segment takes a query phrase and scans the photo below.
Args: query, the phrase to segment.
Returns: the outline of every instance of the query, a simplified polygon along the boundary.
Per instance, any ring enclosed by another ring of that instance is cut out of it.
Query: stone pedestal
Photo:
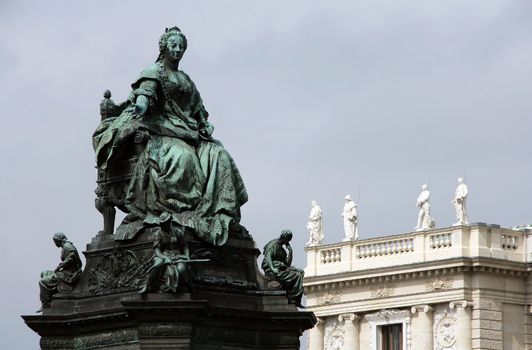
[[[182,286],[178,293],[150,293],[142,297],[138,292],[145,280],[149,258],[153,253],[153,238],[148,231],[133,242],[115,242],[111,236],[95,237],[85,253],[87,262],[80,281],[70,294],[56,294],[50,308],[41,315],[28,315],[23,317],[28,326],[41,336],[40,346],[42,350],[91,349],[134,350],[182,349],[203,350],[220,349],[235,350],[258,349],[299,349],[299,338],[306,329],[312,328],[316,320],[312,312],[298,311],[294,304],[289,304],[285,292],[276,288],[258,271],[256,260],[259,253],[251,237],[233,234],[224,247],[215,247],[199,242],[190,241],[191,257],[207,261],[190,264]]]

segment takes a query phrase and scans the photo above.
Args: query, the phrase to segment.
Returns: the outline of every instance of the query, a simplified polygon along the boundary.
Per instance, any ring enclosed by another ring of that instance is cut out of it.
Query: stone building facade
[[[494,225],[476,223],[466,226],[459,226],[412,233],[308,247],[305,274],[305,288],[308,308],[315,313],[319,322],[309,333],[309,350],[456,350],[485,349],[524,350],[532,349],[532,278],[529,273],[532,260],[532,232],[529,228],[507,229]]]

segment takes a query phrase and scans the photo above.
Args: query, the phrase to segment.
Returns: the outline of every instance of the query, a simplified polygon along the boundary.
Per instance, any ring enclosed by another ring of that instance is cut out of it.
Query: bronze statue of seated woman
[[[147,226],[158,225],[163,212],[170,213],[173,222],[193,232],[199,239],[215,245],[222,245],[226,242],[230,228],[240,222],[240,208],[247,200],[247,193],[238,170],[232,158],[219,142],[212,138],[213,127],[208,120],[208,114],[194,83],[186,73],[179,69],[179,63],[187,47],[186,37],[176,26],[166,30],[159,40],[159,55],[155,63],[143,70],[138,78],[132,85],[132,91],[127,102],[123,105],[110,108],[110,115],[106,115],[93,135],[93,145],[96,153],[97,165],[101,177],[97,207],[103,212],[108,211],[107,220],[114,220],[114,205],[128,214],[115,233],[115,240],[131,240]],[[108,222],[104,233],[112,233],[112,223]],[[109,182],[115,181],[116,187],[109,186]]]

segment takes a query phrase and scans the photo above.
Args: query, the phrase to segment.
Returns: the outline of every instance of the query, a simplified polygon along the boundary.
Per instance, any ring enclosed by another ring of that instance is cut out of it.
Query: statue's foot
[[[144,296],[148,293],[148,289],[147,286],[144,286],[139,292],[140,295]]]
[[[305,306],[300,303],[302,302],[297,302],[296,305],[297,308],[307,309],[306,308]]]
[[[34,312],[38,313],[42,313],[43,311],[43,307],[42,306],[37,310]]]

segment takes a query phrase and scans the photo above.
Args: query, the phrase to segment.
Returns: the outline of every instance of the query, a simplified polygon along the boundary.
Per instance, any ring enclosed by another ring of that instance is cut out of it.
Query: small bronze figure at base
[[[171,292],[176,293],[179,285],[180,276],[186,271],[186,261],[189,261],[189,251],[187,243],[184,238],[183,229],[172,222],[172,216],[166,212],[160,215],[160,222],[158,230],[155,234],[154,247],[155,252],[151,264],[152,264],[148,271],[148,278],[145,285],[138,293],[145,295],[150,291],[157,288],[162,292]]]
[[[41,273],[41,277],[39,281],[41,308],[35,312],[42,312],[44,308],[49,308],[54,294],[55,294],[59,291],[64,292],[70,292],[81,276],[81,271],[82,263],[77,250],[73,244],[69,241],[64,233],[57,233],[53,235],[53,240],[56,246],[61,248],[61,261],[54,271],[46,270]]]
[[[266,275],[271,277],[280,283],[283,289],[286,290],[289,303],[293,303],[299,308],[305,308],[301,302],[303,294],[303,284],[304,270],[291,266],[293,257],[293,251],[290,242],[293,236],[291,230],[283,230],[279,238],[273,240],[266,244],[264,248],[264,259],[262,263],[262,267]]]

